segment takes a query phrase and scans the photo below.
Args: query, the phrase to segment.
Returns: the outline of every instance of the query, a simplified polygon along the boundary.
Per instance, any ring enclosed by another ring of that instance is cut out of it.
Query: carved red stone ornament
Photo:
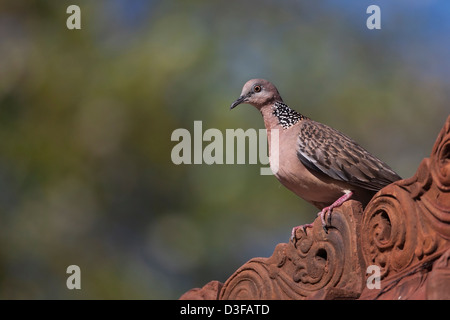
[[[332,212],[332,227],[325,234],[319,217],[315,220],[314,227],[305,233],[301,228],[297,230],[296,240],[277,245],[272,256],[268,258],[253,258],[234,272],[224,284],[213,280],[202,288],[193,289],[182,295],[180,299],[381,299],[450,299],[450,115],[436,140],[430,158],[423,159],[414,177],[396,182],[379,191],[364,210],[359,202],[350,200]]]

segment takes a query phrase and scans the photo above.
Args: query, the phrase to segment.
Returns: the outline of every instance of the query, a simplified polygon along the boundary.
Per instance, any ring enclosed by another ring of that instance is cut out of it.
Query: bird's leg
[[[317,215],[321,217],[322,225],[326,233],[328,233],[328,229],[327,224],[325,220],[325,216],[328,212],[328,223],[330,226],[331,222],[331,214],[333,209],[340,206],[346,201],[350,199],[353,194],[353,192],[348,190],[349,191],[345,191],[345,194],[336,200],[334,203],[327,207],[323,208],[321,212]]]

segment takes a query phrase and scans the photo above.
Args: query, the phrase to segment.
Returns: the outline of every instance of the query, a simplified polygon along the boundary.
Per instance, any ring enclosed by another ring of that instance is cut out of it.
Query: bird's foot
[[[323,229],[324,229],[325,233],[328,233],[328,229],[331,224],[331,214],[333,209],[340,206],[346,201],[350,199],[353,194],[353,192],[349,191],[344,194],[344,195],[337,199],[334,203],[327,207],[323,208],[321,212],[318,213],[318,215],[321,219]],[[294,227],[291,232],[291,240],[295,240],[296,238],[296,234],[297,230],[301,228],[305,234],[307,234],[306,230],[307,228],[311,228],[313,227],[313,223],[309,223],[311,224],[306,224]],[[328,221],[325,220],[327,215]]]
[[[340,206],[346,201],[350,199],[353,194],[353,192],[349,191],[344,194],[344,195],[337,199],[334,203],[327,207],[323,208],[321,212],[318,213],[318,216],[320,216],[322,224],[323,230],[324,228],[325,233],[328,233],[328,226],[331,225],[331,214],[333,209]],[[328,224],[325,220],[325,218],[328,213]]]
[[[331,216],[332,210],[330,205],[329,207],[325,207],[322,211],[318,213],[318,217],[320,217],[321,218],[322,226],[326,234],[327,232],[328,234],[328,228],[326,220],[325,222],[325,217],[328,212],[328,225],[331,225]]]
[[[312,222],[311,224],[306,224],[294,227],[291,232],[291,238],[289,239],[293,240],[296,239],[296,231],[301,228],[306,235],[306,229],[308,228],[312,228],[313,226]]]

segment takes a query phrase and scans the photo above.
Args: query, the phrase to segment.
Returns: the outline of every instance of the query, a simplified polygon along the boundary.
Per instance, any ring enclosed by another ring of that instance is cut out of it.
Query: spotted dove
[[[261,112],[266,127],[269,145],[269,156],[272,170],[279,181],[286,187],[297,195],[321,210],[319,214],[323,227],[326,233],[331,223],[331,214],[332,210],[351,198],[361,202],[364,207],[377,191],[389,184],[401,178],[385,163],[374,156],[350,138],[337,130],[308,118],[287,106],[283,101],[276,87],[268,81],[263,79],[252,79],[245,84],[240,97],[231,104],[231,110],[242,103],[251,104]],[[271,132],[278,129],[278,149],[271,145]],[[298,228],[302,227],[305,232],[307,227],[312,227],[312,223],[293,228],[291,237],[295,237],[295,233]],[[278,156],[278,166],[273,168],[272,158]],[[328,227],[325,218],[328,213]]]

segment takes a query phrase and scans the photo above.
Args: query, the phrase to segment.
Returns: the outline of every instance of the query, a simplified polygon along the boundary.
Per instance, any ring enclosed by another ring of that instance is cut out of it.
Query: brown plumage
[[[322,210],[319,214],[326,232],[325,216],[328,212],[330,219],[332,209],[340,205],[351,197],[359,201],[365,206],[377,191],[389,184],[401,178],[385,163],[370,153],[353,140],[344,134],[324,124],[312,120],[289,108],[283,101],[276,87],[268,81],[263,79],[252,79],[245,84],[240,97],[231,105],[231,109],[242,103],[250,104],[256,107],[262,114],[268,135],[271,164],[272,171],[281,183],[300,197]],[[271,145],[271,135],[273,130],[278,130],[279,138],[279,144],[278,149]],[[278,157],[278,167],[273,166],[273,157]],[[304,228],[312,225],[305,225]]]

